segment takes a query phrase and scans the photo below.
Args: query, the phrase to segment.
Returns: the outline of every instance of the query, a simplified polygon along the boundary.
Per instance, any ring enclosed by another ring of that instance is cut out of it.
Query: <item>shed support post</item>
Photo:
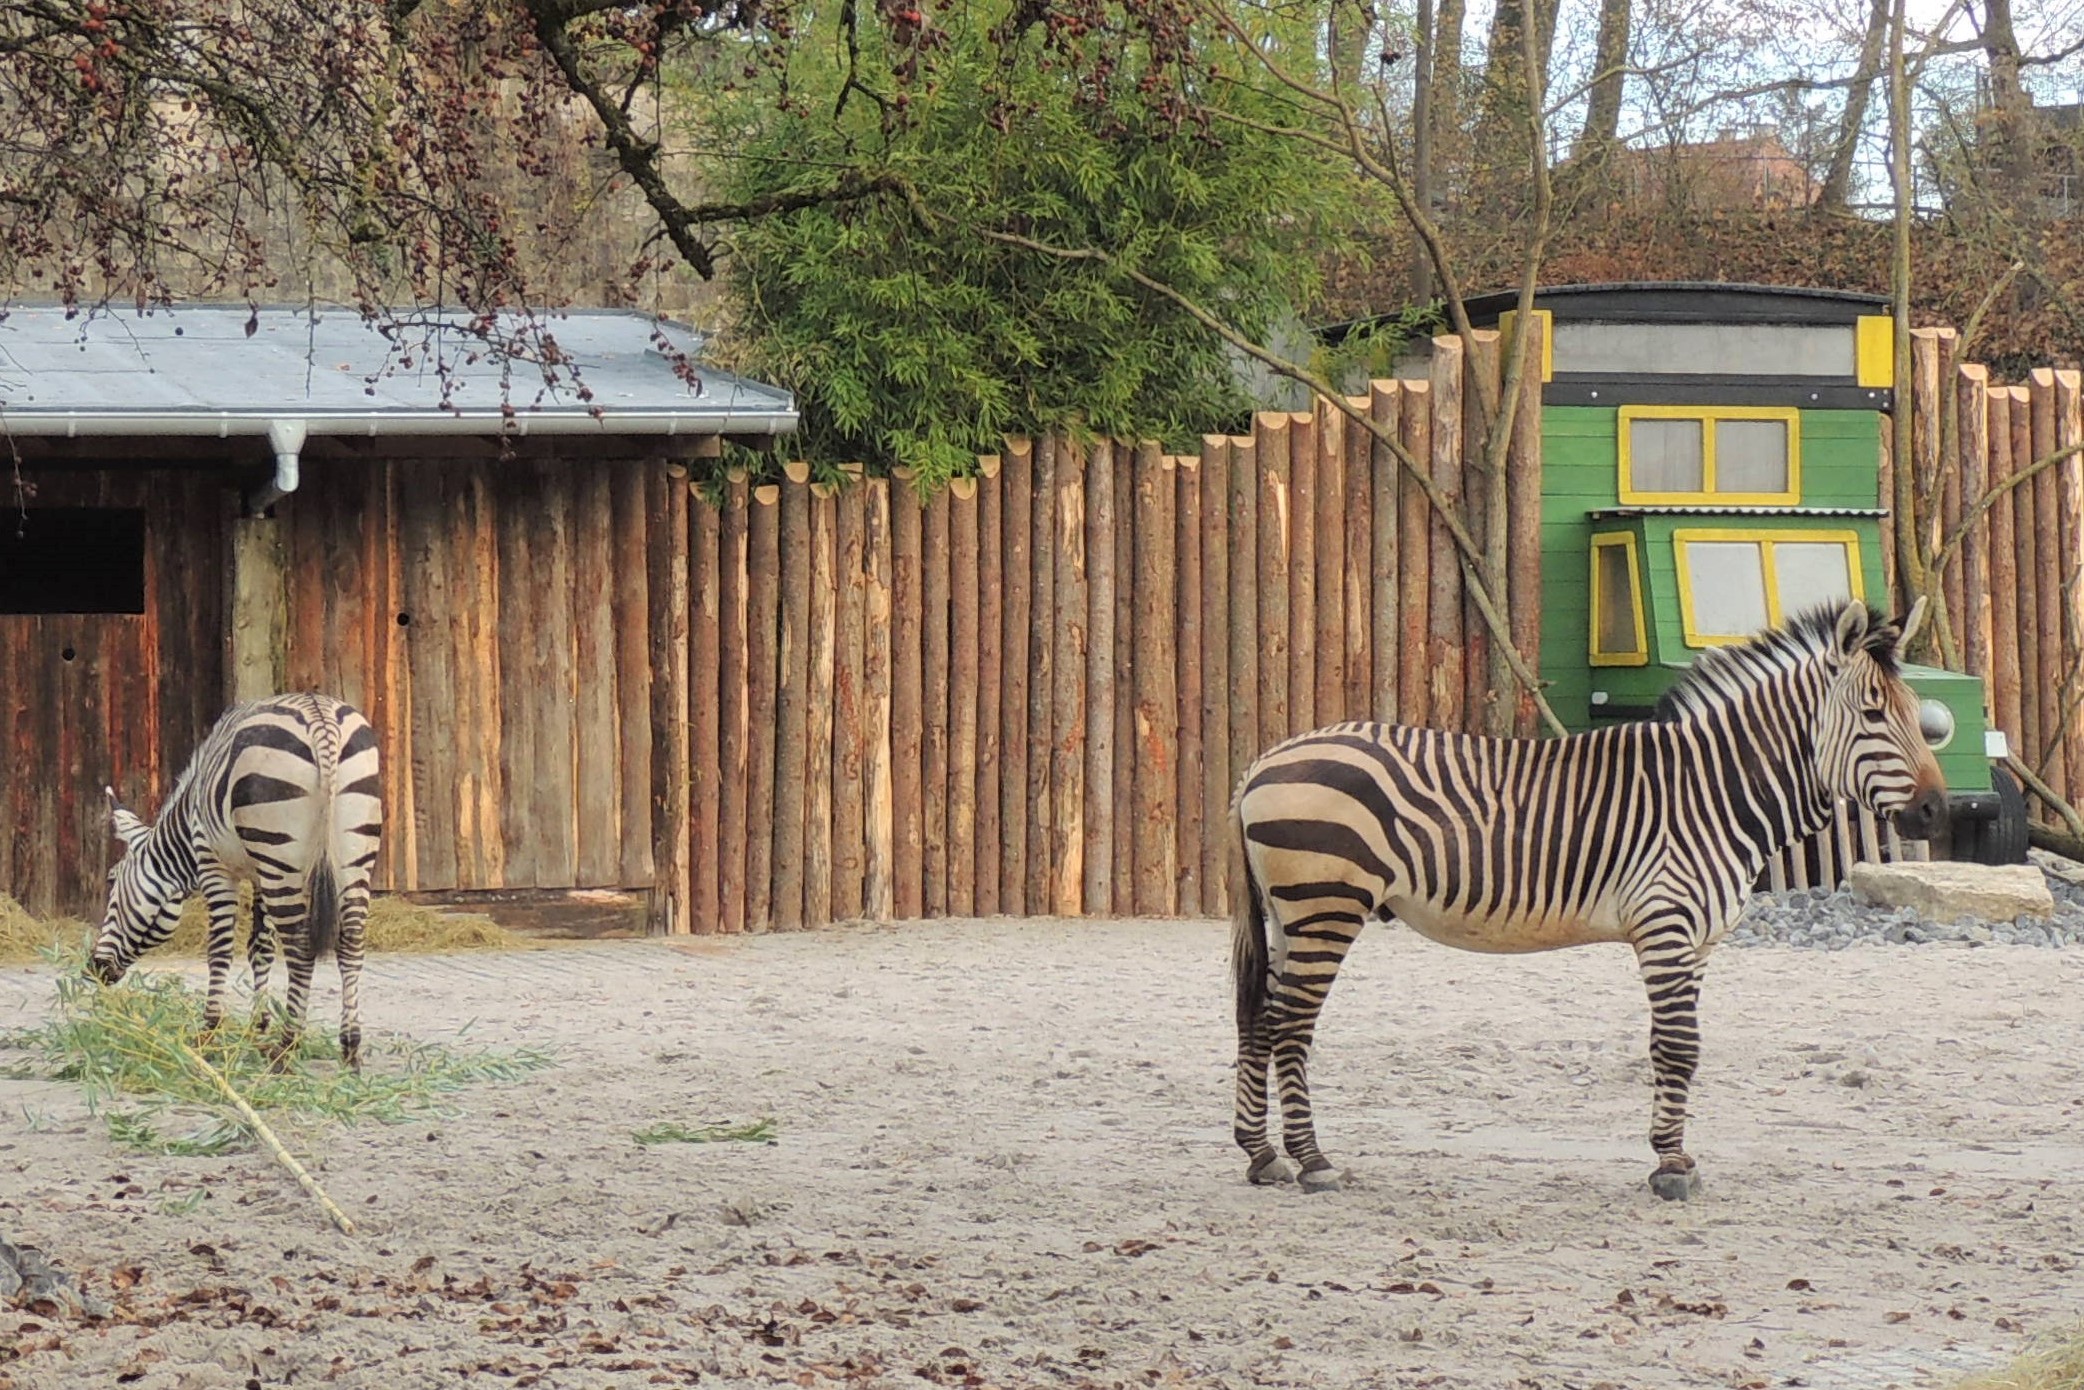
[[[284,691],[287,680],[287,548],[283,522],[271,515],[235,518],[231,527],[230,659],[227,665],[228,701],[234,704],[258,699]]]

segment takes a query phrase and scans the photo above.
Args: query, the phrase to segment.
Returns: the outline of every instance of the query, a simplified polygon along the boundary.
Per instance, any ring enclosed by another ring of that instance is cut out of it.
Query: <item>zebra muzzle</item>
[[[1947,796],[1944,788],[1930,788],[1919,793],[1911,803],[1895,814],[1895,828],[1901,837],[1911,839],[1930,839],[1944,831],[1947,825]]]

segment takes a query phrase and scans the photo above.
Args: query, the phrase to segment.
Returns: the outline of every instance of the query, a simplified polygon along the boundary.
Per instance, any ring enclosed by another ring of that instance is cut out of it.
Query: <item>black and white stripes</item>
[[[1231,814],[1240,854],[1233,950],[1239,1040],[1235,1134],[1255,1182],[1285,1175],[1269,1130],[1268,1080],[1279,1094],[1282,1147],[1310,1189],[1337,1184],[1315,1137],[1305,1068],[1317,1017],[1347,951],[1368,917],[1399,920],[1438,942],[1482,952],[1525,952],[1599,942],[1629,943],[1650,996],[1655,1097],[1650,1141],[1660,1163],[1650,1182],[1660,1197],[1684,1198],[1697,1186],[1694,1161],[1682,1148],[1688,1096],[1700,1049],[1696,1005],[1706,955],[1736,919],[1768,855],[1821,826],[1835,797],[1848,796],[1923,836],[1944,809],[1944,781],[1919,731],[1916,700],[1895,669],[1903,632],[1857,603],[1811,613],[1747,643],[1706,653],[1660,706],[1661,718],[1556,740],[1503,740],[1365,723],[1337,725],[1277,744],[1245,771]]]
[[[238,882],[254,883],[254,915],[248,949],[257,993],[265,987],[279,938],[289,966],[287,1049],[304,1020],[315,961],[334,953],[342,976],[342,1053],[349,1066],[359,1067],[358,991],[369,884],[379,849],[382,817],[377,740],[364,716],[328,695],[292,693],[236,707],[222,716],[192,757],[153,826],[116,807],[113,826],[126,851],[112,874],[107,911],[90,964],[97,977],[112,983],[143,953],[170,935],[185,900],[200,889],[210,911],[207,1027],[221,1022],[234,945]]]

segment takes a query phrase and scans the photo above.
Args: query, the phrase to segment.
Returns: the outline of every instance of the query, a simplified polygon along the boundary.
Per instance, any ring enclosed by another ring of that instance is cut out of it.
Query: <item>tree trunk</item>
[[[1629,52],[1632,0],[1601,0],[1594,61],[1594,79],[1589,92],[1586,119],[1572,152],[1573,162],[1599,163],[1611,152],[1618,140],[1619,120],[1625,86],[1624,66]]]
[[[1880,69],[1890,18],[1889,0],[1872,0],[1859,60],[1850,86],[1820,198],[1821,207],[1843,211],[1846,205],[1852,167],[1868,107],[1873,83]]]

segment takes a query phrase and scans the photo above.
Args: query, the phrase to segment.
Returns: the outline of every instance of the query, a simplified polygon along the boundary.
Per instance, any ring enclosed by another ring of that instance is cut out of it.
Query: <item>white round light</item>
[[[1951,711],[1942,701],[1929,697],[1922,700],[1919,707],[1919,724],[1921,733],[1928,745],[1936,750],[1943,748],[1951,741],[1956,729],[1955,720]]]

